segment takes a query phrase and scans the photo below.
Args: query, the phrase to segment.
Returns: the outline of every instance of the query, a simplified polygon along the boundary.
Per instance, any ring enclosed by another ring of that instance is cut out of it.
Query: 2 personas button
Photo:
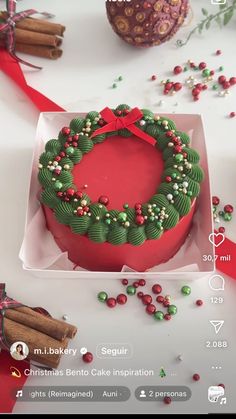
[[[103,359],[128,359],[132,357],[133,355],[133,349],[131,345],[127,343],[102,343],[104,344],[99,344],[96,349],[96,354],[98,358]]]

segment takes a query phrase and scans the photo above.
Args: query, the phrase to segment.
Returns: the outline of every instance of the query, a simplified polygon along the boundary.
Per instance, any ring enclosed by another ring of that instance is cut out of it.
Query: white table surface
[[[18,256],[23,235],[29,172],[38,112],[19,89],[0,71],[0,110],[2,155],[0,169],[1,188],[0,227],[1,281],[7,283],[8,294],[30,305],[42,305],[59,318],[66,312],[70,321],[78,325],[79,333],[72,346],[79,349],[84,346],[95,353],[97,344],[104,342],[129,342],[135,351],[131,360],[102,360],[95,358],[93,365],[88,367],[82,363],[79,357],[63,359],[61,368],[89,369],[94,368],[138,368],[155,369],[155,378],[135,377],[124,380],[112,378],[30,378],[26,385],[127,385],[133,394],[127,403],[16,403],[14,413],[74,413],[78,412],[117,413],[214,412],[236,412],[234,354],[236,345],[235,324],[235,306],[236,282],[227,277],[225,291],[221,293],[225,300],[223,305],[210,304],[210,297],[220,294],[211,290],[205,280],[192,283],[192,295],[184,300],[178,291],[183,283],[162,283],[166,293],[174,297],[180,313],[173,321],[155,325],[143,312],[136,297],[123,308],[110,311],[95,301],[97,292],[104,289],[116,294],[120,292],[120,282],[85,280],[52,280],[38,279],[23,271]],[[36,71],[23,67],[28,83],[68,110],[82,112],[126,102],[131,105],[150,108],[157,112],[201,113],[204,117],[213,194],[219,195],[224,203],[236,204],[235,174],[236,152],[235,135],[236,119],[229,119],[228,114],[235,109],[235,87],[227,98],[221,98],[213,91],[203,93],[199,102],[193,102],[190,93],[185,89],[174,97],[162,97],[160,83],[149,81],[151,74],[158,74],[158,80],[170,77],[172,68],[191,59],[197,63],[205,60],[211,68],[225,67],[224,74],[229,77],[236,74],[235,20],[222,30],[215,26],[201,36],[195,35],[185,47],[179,49],[175,45],[176,38],[185,38],[191,26],[183,27],[173,40],[158,47],[145,50],[134,49],[119,40],[111,30],[106,18],[103,0],[72,0],[68,1],[24,0],[18,5],[19,9],[35,8],[55,13],[57,21],[65,24],[67,28],[63,44],[64,56],[56,62],[26,57],[33,62],[43,66],[43,71]],[[134,389],[140,385],[164,384],[188,385],[193,393],[190,402],[174,403],[167,407],[158,402],[140,403],[134,397]],[[221,382],[226,384],[227,406],[212,406],[207,400],[207,388]],[[192,25],[199,20],[201,5],[215,11],[209,0],[191,0],[194,14]],[[226,339],[230,349],[205,349],[205,340]],[[225,319],[225,326],[216,338],[209,323],[211,319]],[[227,226],[227,236],[236,242],[236,218]],[[109,88],[119,74],[124,78],[116,90]],[[198,298],[203,298],[205,305],[197,310],[193,303]],[[163,382],[158,375],[162,366],[169,372]],[[192,383],[191,376],[196,372],[201,375],[200,383]],[[184,360],[179,363],[175,361],[178,354],[183,354]],[[222,56],[214,55],[217,48],[222,50]],[[162,98],[166,102],[161,108],[157,105]],[[183,81],[188,72],[177,78]],[[214,370],[211,366],[221,366],[220,370]]]

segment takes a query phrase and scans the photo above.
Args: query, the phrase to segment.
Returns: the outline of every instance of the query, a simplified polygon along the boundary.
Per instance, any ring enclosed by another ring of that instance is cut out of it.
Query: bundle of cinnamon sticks
[[[4,321],[4,331],[5,337],[9,345],[11,345],[19,340],[23,342],[29,347],[29,354],[28,359],[38,362],[50,368],[57,368],[60,362],[64,350],[67,348],[69,340],[73,338],[77,332],[77,328],[74,326],[62,321],[49,317],[47,317],[25,306],[14,308],[9,308],[5,310]]]
[[[50,59],[56,59],[62,56],[62,49],[60,48],[62,43],[62,38],[66,29],[65,26],[47,21],[30,17],[26,17],[28,18],[23,19],[16,23],[15,33],[15,37],[16,41],[15,50],[19,52]],[[4,47],[5,45],[4,34],[0,32],[0,46]],[[7,12],[0,12],[0,18],[7,19]]]

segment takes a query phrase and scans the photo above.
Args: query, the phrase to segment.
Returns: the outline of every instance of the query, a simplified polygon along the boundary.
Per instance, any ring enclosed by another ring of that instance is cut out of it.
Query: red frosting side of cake
[[[62,251],[67,251],[69,259],[77,265],[86,269],[94,271],[120,271],[125,264],[131,268],[140,272],[159,264],[167,261],[175,255],[184,242],[190,230],[194,213],[196,201],[193,201],[191,212],[186,216],[181,219],[177,226],[165,232],[160,239],[154,240],[146,240],[144,244],[140,246],[134,246],[127,243],[120,246],[115,246],[109,243],[96,243],[90,240],[85,236],[76,235],[71,232],[70,228],[57,222],[52,210],[44,206],[44,209],[48,228],[52,233],[57,244]]]
[[[128,203],[131,208],[138,202],[147,202],[153,194],[157,193],[158,186],[161,182],[161,175],[163,171],[163,161],[161,152],[146,142],[134,136],[126,138],[114,136],[95,146],[92,152],[84,156],[82,160],[73,170],[74,181],[79,190],[86,186],[85,190],[93,201],[97,201],[102,194],[109,197],[108,209],[122,210],[123,204]],[[58,223],[52,210],[44,205],[44,210],[48,229],[53,235],[56,242],[62,251],[67,251],[69,259],[77,265],[93,271],[120,271],[125,264],[138,271],[143,271],[168,260],[177,252],[183,243],[190,229],[196,201],[194,199],[191,211],[187,216],[183,217],[175,227],[167,231],[158,240],[147,240],[140,246],[134,246],[128,243],[118,246],[107,243],[96,243],[88,239],[88,237],[72,233],[69,227]]]

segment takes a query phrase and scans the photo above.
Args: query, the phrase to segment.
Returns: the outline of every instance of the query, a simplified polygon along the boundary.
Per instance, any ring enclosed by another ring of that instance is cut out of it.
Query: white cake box
[[[96,272],[88,271],[78,267],[75,268],[73,263],[69,261],[66,253],[62,253],[54,241],[52,234],[47,230],[44,215],[39,202],[40,185],[37,178],[39,156],[44,150],[45,143],[51,138],[56,138],[62,126],[66,126],[79,113],[56,112],[40,113],[36,134],[36,138],[31,170],[25,229],[23,241],[19,256],[22,262],[24,269],[39,277],[50,278],[95,278],[99,279],[104,278],[118,279],[126,277],[130,279],[150,278],[157,279],[182,279],[191,280],[211,276],[215,269],[214,247],[209,240],[209,236],[213,231],[211,195],[205,137],[202,119],[200,115],[176,114],[168,114],[164,115],[174,120],[179,129],[188,133],[191,139],[191,146],[197,150],[201,156],[200,163],[205,173],[205,178],[201,186],[201,191],[197,209],[189,236],[177,254],[165,264],[159,265],[145,272],[135,272],[124,265],[122,272]]]

